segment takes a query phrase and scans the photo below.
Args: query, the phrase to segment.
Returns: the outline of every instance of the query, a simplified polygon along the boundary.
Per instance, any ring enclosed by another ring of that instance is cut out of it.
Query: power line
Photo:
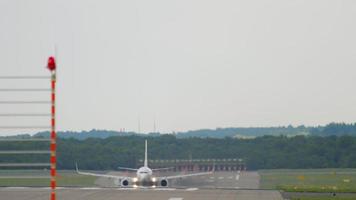
[[[8,150],[4,151],[0,151],[0,154],[49,154],[51,153],[48,149],[47,151],[43,150]]]
[[[0,79],[51,79],[51,77],[49,76],[0,76]]]
[[[51,89],[45,88],[20,88],[16,89],[10,88],[2,88],[1,87],[0,92],[46,92],[51,91]]]
[[[0,126],[0,129],[49,129],[52,127],[48,126]]]
[[[6,138],[2,139],[0,139],[0,142],[43,142],[41,141],[46,142],[52,141],[50,139],[40,138],[35,138],[27,139],[15,138],[17,139],[13,138],[14,139],[10,138],[8,139]]]
[[[0,117],[47,117],[51,116],[51,114],[41,113],[9,113],[1,114],[0,112]]]
[[[0,167],[48,167],[52,165],[49,163],[0,163]]]
[[[49,101],[0,101],[0,104],[51,104],[51,102]]]

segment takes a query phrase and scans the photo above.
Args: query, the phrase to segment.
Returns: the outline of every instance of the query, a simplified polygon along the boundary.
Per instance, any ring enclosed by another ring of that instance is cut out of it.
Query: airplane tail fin
[[[147,140],[145,140],[145,154],[144,167],[148,167],[147,154]]]

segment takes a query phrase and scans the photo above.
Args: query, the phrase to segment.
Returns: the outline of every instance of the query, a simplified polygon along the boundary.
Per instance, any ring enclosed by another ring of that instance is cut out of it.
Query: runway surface
[[[74,199],[79,200],[99,200],[103,199],[108,200],[137,200],[141,199],[152,200],[186,200],[190,199],[197,200],[214,200],[218,199],[231,200],[241,199],[242,200],[257,200],[261,199],[268,200],[279,200],[283,199],[281,195],[278,191],[268,190],[254,190],[258,188],[259,177],[257,172],[244,172],[240,173],[232,172],[216,172],[216,174],[199,177],[194,177],[178,180],[171,183],[169,188],[118,188],[116,187],[106,188],[102,186],[109,186],[112,180],[97,179],[98,187],[80,188],[57,188],[57,195],[59,200],[70,200]],[[0,189],[0,199],[19,200],[49,200],[49,188],[19,188],[5,187]]]
[[[182,179],[177,179],[170,182],[169,185],[171,187],[184,187],[211,188],[222,188],[245,189],[259,189],[259,174],[256,172],[215,172],[214,174],[201,176],[189,177]],[[109,179],[105,178],[98,178],[95,182],[97,186],[102,187],[116,187],[113,181]],[[118,172],[112,172],[108,174],[114,175],[123,176],[134,176],[134,174]],[[173,173],[162,173],[154,174],[160,177],[170,175]]]
[[[279,192],[275,191],[247,190],[241,190],[201,189],[194,188],[180,189],[125,189],[103,188],[60,188],[57,192],[58,199],[63,200],[99,200],[103,199],[108,200],[139,200],[143,199],[150,200],[186,200],[190,199],[199,200],[214,200],[218,199],[229,200],[234,200],[238,199],[245,200],[257,200],[261,199],[268,200],[280,200],[282,198]],[[0,193],[1,199],[8,200],[49,200],[49,188],[0,188]]]

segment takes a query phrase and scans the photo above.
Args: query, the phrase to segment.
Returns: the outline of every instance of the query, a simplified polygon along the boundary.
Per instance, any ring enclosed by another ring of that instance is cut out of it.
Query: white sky
[[[48,54],[53,54],[53,46],[57,43],[59,64],[58,79],[58,130],[122,129],[137,131],[139,117],[141,122],[141,130],[147,132],[152,131],[155,118],[157,122],[157,129],[164,132],[181,131],[201,128],[294,125],[319,125],[334,121],[354,122],[356,118],[356,0],[248,0],[244,1],[230,0],[125,0],[31,0],[0,0],[0,75],[48,75],[44,68]],[[0,88],[47,86],[46,82],[41,83],[1,81]],[[23,119],[12,121],[1,119],[0,125],[38,123]],[[26,108],[4,106],[0,108],[4,112],[24,112]],[[6,93],[0,93],[0,99],[18,99],[29,98]],[[48,111],[35,107],[35,112]],[[34,96],[30,98],[48,98]]]

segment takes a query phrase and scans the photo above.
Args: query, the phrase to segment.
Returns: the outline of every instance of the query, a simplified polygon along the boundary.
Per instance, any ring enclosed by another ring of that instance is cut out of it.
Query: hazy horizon
[[[54,44],[58,50],[58,130],[82,130],[101,129],[152,132],[156,123],[156,130],[162,132],[176,132],[206,128],[213,129],[220,127],[262,127],[298,125],[310,126],[325,125],[331,122],[354,123],[356,118],[356,95],[354,87],[356,83],[356,27],[353,22],[356,17],[356,1],[314,0],[287,1],[283,0],[222,1],[182,0],[125,1],[47,0],[28,1],[18,0],[1,0],[0,5],[0,75],[50,75],[45,68],[47,57],[54,53]],[[48,125],[49,119],[1,119],[0,125]],[[48,82],[15,82],[0,80],[1,88],[49,87]],[[46,95],[25,97],[1,92],[0,100],[31,98],[48,99]],[[0,113],[34,111],[27,108],[0,105]],[[31,107],[37,112],[48,112],[48,107]],[[0,130],[0,134],[8,132]]]

